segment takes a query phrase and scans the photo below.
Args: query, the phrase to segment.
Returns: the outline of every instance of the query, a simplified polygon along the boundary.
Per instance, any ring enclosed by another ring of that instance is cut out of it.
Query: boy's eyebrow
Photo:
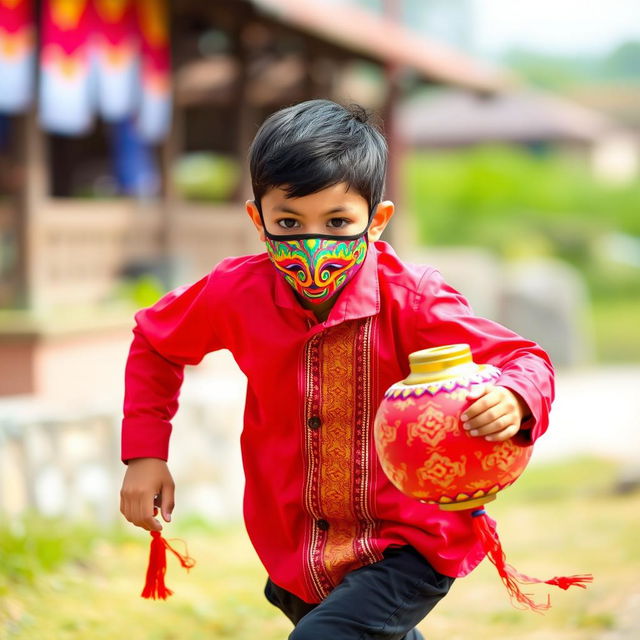
[[[274,208],[278,211],[284,212],[285,213],[289,213],[297,215],[301,215],[296,211],[289,208],[285,205],[279,205]]]
[[[305,215],[290,208],[285,205],[279,205],[274,208],[278,211],[291,214],[300,215]],[[340,213],[345,212],[350,208],[340,205],[328,210],[324,215],[328,215],[336,213]]]

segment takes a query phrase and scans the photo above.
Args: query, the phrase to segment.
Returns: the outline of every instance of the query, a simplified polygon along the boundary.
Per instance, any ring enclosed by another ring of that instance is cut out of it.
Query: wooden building
[[[163,175],[159,197],[137,198],[118,196],[83,197],[83,182],[109,170],[104,124],[98,123],[92,133],[80,139],[51,135],[39,128],[35,112],[9,117],[4,154],[0,154],[0,391],[0,395],[31,393],[57,396],[65,385],[63,371],[73,371],[79,361],[88,378],[97,373],[86,368],[110,352],[110,345],[130,338],[131,311],[107,303],[125,273],[147,268],[161,274],[166,287],[202,276],[222,257],[259,250],[240,203],[251,194],[244,161],[247,147],[264,116],[285,105],[316,97],[359,101],[382,112],[391,152],[390,190],[395,189],[394,174],[399,151],[396,140],[396,104],[401,93],[417,83],[441,84],[481,93],[497,92],[506,81],[502,75],[461,54],[409,32],[390,17],[378,16],[356,7],[303,0],[180,0],[171,7],[171,38],[174,122],[167,139],[154,150]],[[179,194],[173,179],[175,163],[188,152],[212,151],[233,156],[243,170],[231,200],[215,204],[188,201]],[[364,66],[370,93],[359,89],[357,70]],[[83,393],[83,380],[79,377],[73,393]]]
[[[529,89],[521,89],[517,91],[507,91],[487,98],[475,96],[458,90],[443,90],[432,96],[415,98],[404,103],[400,111],[401,119],[401,135],[406,144],[413,148],[450,148],[497,143],[539,147],[543,145],[553,145],[582,148],[590,147],[620,127],[616,122],[601,113],[561,96]]]

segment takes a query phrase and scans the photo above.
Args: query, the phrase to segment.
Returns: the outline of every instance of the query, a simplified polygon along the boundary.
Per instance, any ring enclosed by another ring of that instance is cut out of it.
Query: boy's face
[[[264,195],[261,202],[265,227],[270,234],[283,236],[304,234],[344,236],[354,236],[362,233],[366,229],[369,219],[369,208],[367,200],[345,183],[339,183],[320,191],[298,198],[287,197],[286,191],[281,188],[273,188]],[[393,213],[393,203],[384,201],[377,206],[367,235],[370,242],[378,239]],[[247,211],[258,231],[261,241],[265,241],[264,228],[254,201],[247,201],[246,205]]]

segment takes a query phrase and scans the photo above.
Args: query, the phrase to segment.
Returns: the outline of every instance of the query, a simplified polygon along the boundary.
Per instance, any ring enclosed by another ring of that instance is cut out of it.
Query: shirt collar
[[[336,325],[344,321],[367,317],[377,314],[380,309],[380,300],[378,276],[378,250],[374,242],[370,242],[364,263],[357,273],[338,295],[337,299],[325,323],[327,327]],[[274,299],[277,306],[300,312],[305,310],[298,300],[291,286],[274,270],[275,282]]]

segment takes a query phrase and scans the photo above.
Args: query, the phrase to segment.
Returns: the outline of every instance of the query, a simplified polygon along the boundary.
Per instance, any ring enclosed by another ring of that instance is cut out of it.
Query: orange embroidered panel
[[[305,508],[316,523],[312,525],[307,559],[309,575],[316,594],[323,599],[341,580],[347,571],[380,559],[370,543],[375,525],[370,498],[371,446],[371,318],[364,320],[343,323],[314,337],[306,348],[306,391],[305,424],[314,424],[310,420],[319,418],[319,427],[306,429],[305,445],[306,459]]]

